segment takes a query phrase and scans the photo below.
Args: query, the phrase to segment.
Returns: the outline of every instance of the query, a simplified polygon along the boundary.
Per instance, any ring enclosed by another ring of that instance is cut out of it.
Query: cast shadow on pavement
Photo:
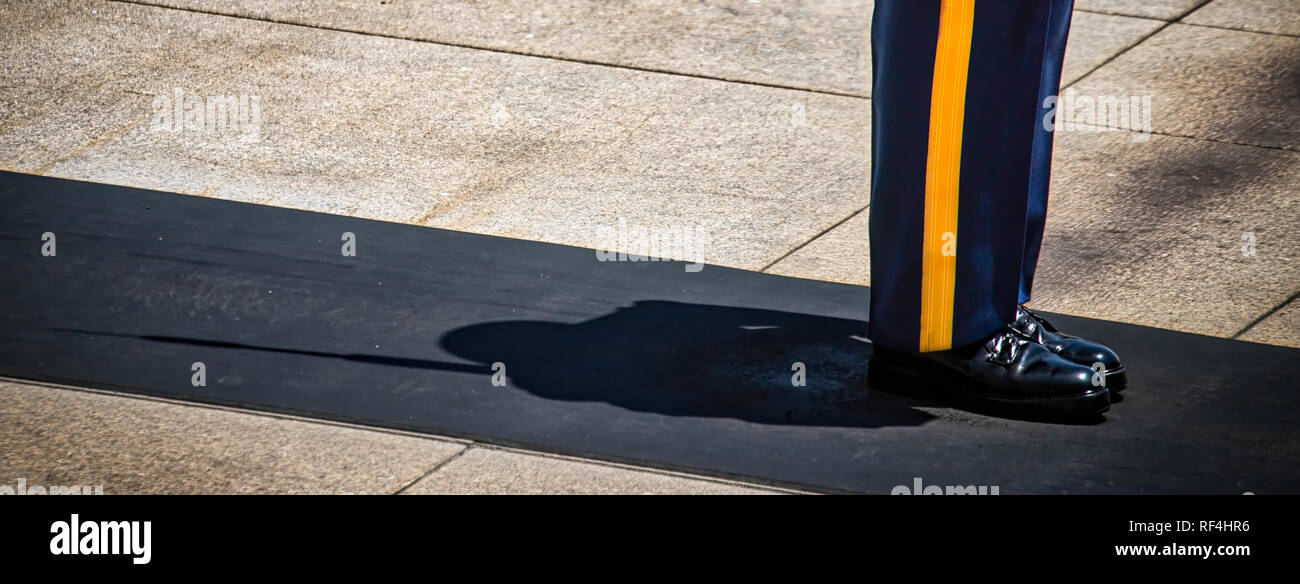
[[[468,326],[449,332],[442,340],[443,347],[452,354],[487,366],[502,363],[509,385],[548,399],[572,401],[603,401],[629,410],[675,416],[724,417],[765,424],[856,427],[917,426],[937,418],[920,407],[945,407],[942,403],[867,388],[866,379],[871,346],[866,340],[867,322],[770,310],[658,301],[640,301],[607,315],[575,324],[539,321],[502,321]]]

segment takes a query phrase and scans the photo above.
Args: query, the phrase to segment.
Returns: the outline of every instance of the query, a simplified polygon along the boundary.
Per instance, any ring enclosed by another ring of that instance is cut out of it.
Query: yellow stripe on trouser
[[[920,322],[920,351],[938,351],[951,349],[956,266],[956,243],[964,106],[974,18],[974,0],[942,0],[931,101],[926,183],[922,261],[922,292]]]

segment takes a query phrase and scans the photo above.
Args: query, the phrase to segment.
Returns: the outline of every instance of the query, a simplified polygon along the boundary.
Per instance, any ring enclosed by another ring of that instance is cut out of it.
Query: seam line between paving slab
[[[765,272],[783,260],[787,258],[846,222],[864,212],[869,208],[868,204],[828,227],[782,255],[758,270],[760,272]]]
[[[1187,16],[1214,0],[1201,0],[1201,2],[1180,14],[1167,19],[1163,18],[1148,16],[1137,16],[1130,14],[1094,9],[1081,8],[1075,7],[1074,10],[1098,14],[1117,16],[1127,16],[1137,18],[1143,18],[1151,20],[1159,20],[1167,22],[1172,22],[1177,21]]]
[[[1149,135],[1170,137],[1231,145],[1289,152],[1300,152],[1300,146],[1295,147],[1267,145],[1226,139],[1201,137],[1164,131],[1151,130]],[[1105,132],[1120,131],[1132,134],[1144,134],[1139,130],[1128,128],[1111,128],[1080,122],[1073,122],[1077,128],[1087,128],[1089,132],[1100,133]],[[1061,154],[1054,154],[1054,156],[1061,156]]]
[[[1241,28],[1237,28],[1226,26],[1187,22],[1181,20],[1174,23],[1186,26],[1190,26],[1237,32],[1241,32],[1291,38],[1300,38],[1300,34],[1283,33],[1271,31],[1265,31]]]
[[[1091,69],[1071,83],[1061,88],[1075,86],[1101,68],[1133,49],[1160,32],[1174,24],[1186,26],[1206,28],[1236,32],[1274,36],[1289,38],[1300,38],[1300,35],[1255,30],[1197,23],[1186,22],[1185,19],[1201,8],[1208,4],[1213,0],[1205,0],[1200,4],[1169,20],[1164,19],[1079,9],[1076,10],[1090,13],[1158,21],[1165,23],[1150,33],[1140,38],[1127,47],[1112,55],[1104,61]]]
[[[834,90],[739,79],[695,73],[690,73],[652,67],[628,65],[508,49],[474,45],[442,40],[432,40],[394,34],[355,30],[327,25],[309,24],[278,19],[252,17],[215,11],[159,5],[139,0],[106,0],[113,2],[166,10],[170,10],[223,17],[256,22],[264,22],[327,31],[438,45],[470,50],[474,50],[567,62],[588,65],[730,83],[862,99],[870,99],[864,95]]]
[[[1173,20],[1163,21],[1159,19],[1149,19],[1164,22],[1154,30],[1147,34],[1139,38],[1127,46],[1113,54],[1061,89],[1073,87],[1086,79],[1097,71],[1130,51],[1155,35],[1171,26],[1175,21]],[[1191,12],[1189,11],[1178,17],[1181,18]]]
[[[802,494],[806,495],[821,494],[819,491],[805,490],[760,482],[758,478],[752,477],[748,480],[732,479],[704,474],[694,474],[653,467],[619,463],[597,458],[587,458],[544,451],[523,449],[480,442],[473,442],[460,452],[439,464],[423,477],[402,489],[397,494],[408,489],[426,478],[434,476],[452,462],[472,450],[492,451],[510,453],[565,462],[591,465],[627,471],[640,472],[662,476],[733,486],[784,494]],[[430,435],[415,434],[430,439]],[[825,493],[838,493],[828,489]],[[368,425],[359,427],[363,429],[369,429]]]
[[[1177,17],[1176,21],[1180,24],[1225,30],[1241,32],[1246,32],[1296,38],[1300,38],[1300,35],[1256,30],[1218,25],[1191,23],[1184,20],[1191,16],[1200,9],[1205,7],[1215,0],[1206,0],[1189,11],[1188,11]]]
[[[453,455],[436,464],[429,470],[408,483],[391,494],[399,495],[406,491],[412,487],[435,473],[451,462],[461,457],[467,452],[473,448],[473,446],[466,446]]]
[[[1080,8],[1076,6],[1073,10],[1077,12],[1083,12],[1100,15],[1125,17],[1150,20],[1154,20],[1166,22],[1171,22],[1171,20],[1166,19],[1153,16],[1144,16],[1087,8]]]
[[[116,390],[0,375],[0,382],[137,400],[141,400],[193,408],[201,408],[273,419],[313,424],[420,439],[435,442],[462,444],[461,451],[434,465],[431,470],[396,492],[402,492],[433,474],[471,449],[500,451],[561,461],[595,465],[604,467],[747,488],[786,494],[817,494],[819,492],[749,480],[744,477],[731,478],[677,471],[649,466],[644,466],[523,448],[518,448],[444,435],[362,424],[288,413],[171,398]]]
[[[1262,314],[1247,325],[1229,338],[1233,339],[1237,339],[1246,333],[1251,329],[1294,301],[1300,298],[1300,291],[1297,291],[1277,305]]]

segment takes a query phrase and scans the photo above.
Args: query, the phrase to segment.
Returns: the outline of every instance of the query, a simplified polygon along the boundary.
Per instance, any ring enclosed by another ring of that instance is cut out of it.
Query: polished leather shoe
[[[1094,416],[1110,409],[1110,397],[1096,370],[1061,357],[1009,325],[982,341],[963,347],[941,352],[921,352],[899,351],[875,345],[868,369],[868,382],[872,387],[887,391],[952,399],[978,409],[1010,410],[1012,414],[1049,417],[1072,417]]]
[[[1021,305],[1017,307],[1015,320],[1011,325],[1017,331],[1041,344],[1053,352],[1075,363],[1091,367],[1096,363],[1101,363],[1104,367],[1105,386],[1114,393],[1126,389],[1127,381],[1125,369],[1116,353],[1104,345],[1062,333],[1045,319]]]

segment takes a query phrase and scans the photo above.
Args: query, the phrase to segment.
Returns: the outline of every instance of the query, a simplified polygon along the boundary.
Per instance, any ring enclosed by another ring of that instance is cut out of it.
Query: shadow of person
[[[630,410],[676,416],[721,417],[766,424],[871,427],[920,425],[935,417],[915,407],[927,402],[868,389],[865,382],[870,345],[865,339],[867,322],[779,311],[661,301],[640,301],[604,316],[575,324],[538,321],[506,321],[472,325],[449,332],[441,340],[442,346],[456,356],[487,365],[502,363],[509,385],[548,399],[576,401],[604,401]]]

